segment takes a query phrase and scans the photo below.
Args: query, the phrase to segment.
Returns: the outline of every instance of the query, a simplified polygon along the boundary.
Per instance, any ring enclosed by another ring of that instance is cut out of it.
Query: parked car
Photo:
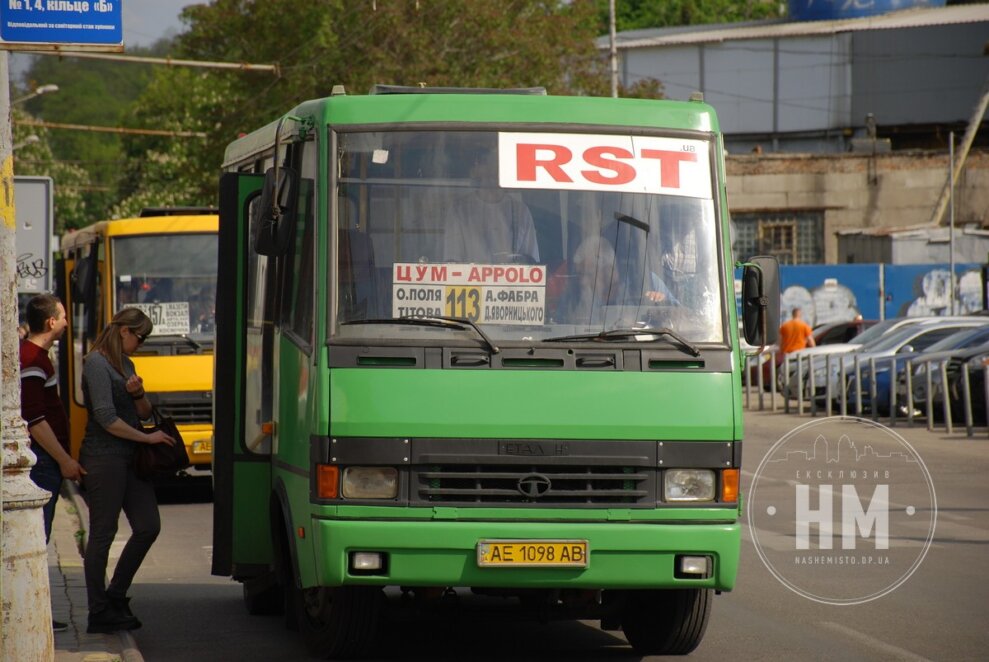
[[[906,327],[892,333],[853,354],[852,359],[858,358],[860,372],[869,370],[870,361],[874,360],[878,371],[880,362],[885,363],[888,368],[897,356],[923,352],[936,343],[962,330],[985,326],[986,322],[975,318],[964,320],[947,320],[923,323]],[[845,388],[853,379],[855,372],[854,364],[850,364],[846,361],[843,372],[832,364],[832,374],[826,378],[821,374],[822,379],[830,379],[832,384],[832,395],[838,398],[839,388]],[[889,402],[889,389],[887,385],[885,402]],[[818,389],[819,394],[825,389]]]
[[[820,325],[812,329],[816,347],[850,342],[865,330],[877,324],[878,320],[848,320]],[[758,366],[750,366],[749,371],[752,384],[758,384],[758,370],[762,370],[764,390],[770,390],[774,372],[777,380],[777,391],[782,392],[786,381],[783,366],[785,355],[779,351],[778,345],[774,344],[766,349],[764,353],[760,354]],[[775,362],[776,370],[774,371],[770,358]]]
[[[976,395],[982,392],[984,382],[982,358],[989,358],[989,342],[979,345],[934,353],[928,353],[923,356],[924,361],[916,363],[912,377],[913,404],[915,416],[926,415],[928,398],[927,373],[930,368],[931,389],[933,393],[933,398],[931,403],[932,413],[937,420],[943,419],[943,393],[941,363],[945,364],[947,375],[949,398],[952,408],[953,420],[960,420],[963,412],[961,402],[963,391],[960,374],[962,366],[966,366],[969,372],[973,403],[977,400],[983,403],[979,411],[984,411],[984,396]],[[898,404],[901,413],[906,413],[906,380],[904,375],[900,377],[897,389]]]
[[[870,359],[884,360],[899,353],[908,353],[924,350],[936,342],[960,330],[984,325],[986,320],[972,317],[965,318],[928,318],[886,333],[880,337],[856,350],[832,358],[829,373],[827,361],[820,357],[813,361],[813,369],[814,397],[819,401],[826,399],[829,387],[833,401],[840,399],[841,389],[846,387],[849,379],[855,373],[855,359],[858,359],[860,370],[869,364]],[[805,397],[809,398],[811,394],[809,378],[804,377]]]
[[[899,412],[905,414],[905,377],[901,388],[899,382],[909,361],[914,366],[939,357],[952,355],[956,350],[973,348],[989,342],[989,322],[985,322],[980,326],[958,330],[930,345],[926,349],[912,352],[898,351],[892,359],[879,362],[875,364],[876,400],[877,412],[884,416],[889,415],[890,392],[891,384],[897,387],[896,403],[904,408]],[[860,358],[860,378],[863,408],[872,411],[871,391],[873,378],[867,359],[864,365]],[[845,373],[846,395],[848,402],[856,402],[858,387],[853,368],[851,373]],[[924,336],[924,342],[935,334],[929,333]],[[918,341],[910,341],[916,350]]]
[[[816,346],[830,345],[840,343],[855,343],[858,336],[863,332],[878,323],[878,320],[867,320],[859,319],[836,322],[820,325],[814,328],[813,333]]]
[[[985,425],[987,421],[986,414],[986,369],[989,365],[989,345],[983,345],[978,352],[965,359],[959,357],[958,366],[954,380],[949,373],[949,395],[951,399],[953,420],[961,420],[964,412],[962,401],[964,391],[961,379],[962,371],[967,370],[969,377],[969,387],[973,424],[978,425]]]
[[[931,323],[945,319],[971,319],[963,317],[945,318],[929,316],[925,317],[904,317],[887,319],[876,323],[846,343],[837,343],[804,349],[789,355],[788,367],[780,371],[780,392],[790,399],[796,399],[798,383],[802,382],[805,398],[809,398],[809,371],[812,364],[815,369],[815,387],[823,383],[828,355],[834,356],[851,353],[867,347],[886,335],[908,326],[924,323]],[[798,380],[798,365],[803,367],[803,377]],[[833,364],[838,365],[838,361],[834,359]]]

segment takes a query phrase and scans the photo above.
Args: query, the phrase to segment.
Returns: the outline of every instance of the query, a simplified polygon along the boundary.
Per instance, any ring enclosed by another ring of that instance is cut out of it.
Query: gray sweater
[[[118,418],[138,430],[143,430],[135,403],[126,388],[126,380],[135,373],[133,362],[126,356],[122,357],[124,375],[120,374],[100,352],[92,352],[84,361],[82,386],[85,405],[88,413],[88,420],[81,450],[89,455],[132,455],[136,449],[136,442],[115,436],[104,428]]]

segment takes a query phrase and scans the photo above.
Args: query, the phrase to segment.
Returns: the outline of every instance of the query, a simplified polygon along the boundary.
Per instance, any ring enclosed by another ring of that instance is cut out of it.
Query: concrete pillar
[[[29,472],[35,461],[25,423],[20,414],[19,344],[16,330],[18,318],[16,279],[15,214],[13,184],[12,134],[10,116],[8,53],[0,49],[0,358],[2,370],[0,377],[0,443],[2,447],[2,482],[0,492],[2,500],[2,526],[0,530],[0,547],[2,551],[2,570],[0,578],[0,609],[2,613],[2,640],[0,644],[0,659],[51,662],[54,658],[54,646],[51,625],[51,607],[42,508],[49,498],[49,493],[37,487],[30,478]]]

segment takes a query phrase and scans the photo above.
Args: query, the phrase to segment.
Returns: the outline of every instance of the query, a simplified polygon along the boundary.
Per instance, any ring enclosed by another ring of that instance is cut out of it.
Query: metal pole
[[[745,406],[747,409],[751,409],[751,374],[750,369],[751,357],[746,355],[744,359],[744,371],[745,393]]]
[[[826,416],[830,417],[832,414],[832,400],[833,396],[832,385],[832,358],[831,354],[827,354],[825,358],[826,383],[825,386],[825,406]]]
[[[854,358],[855,381],[856,387],[856,416],[861,416],[863,411],[862,398],[861,368],[860,361],[860,357],[856,354]]]
[[[869,401],[870,405],[871,417],[874,421],[878,420],[877,393],[875,374],[876,374],[876,363],[874,357],[869,357],[870,400]]]
[[[756,375],[756,381],[758,393],[758,408],[761,412],[764,408],[764,380],[762,366],[762,360],[764,353],[757,356],[755,361],[757,374]]]
[[[974,433],[973,426],[974,428],[971,398],[971,388],[968,368],[963,362],[961,368],[962,378],[964,415],[966,428],[966,433],[968,437],[972,437]]]
[[[953,433],[953,425],[950,407],[950,401],[947,384],[947,361],[945,360],[940,362],[941,383],[942,399],[943,397],[942,408],[945,421],[946,431],[949,434]]]
[[[839,382],[840,394],[840,412],[842,417],[847,416],[847,392],[845,374],[846,372],[845,355],[839,355],[839,369],[841,377]]]
[[[895,356],[890,359],[889,383],[889,402],[890,412],[889,416],[890,422],[890,427],[895,427],[896,417],[897,419],[896,408],[896,394],[894,381],[896,374],[896,369],[897,361]]]
[[[906,418],[908,427],[913,426],[913,411],[914,409],[912,387],[912,373],[913,369],[912,360],[908,359],[906,365],[905,383],[906,393],[906,398],[907,414]]]
[[[797,413],[799,417],[803,414],[803,359],[804,357],[798,354],[797,363]]]
[[[950,314],[956,314],[955,301],[955,267],[954,244],[954,229],[955,221],[954,198],[955,181],[954,176],[954,133],[952,130],[949,134],[949,285],[949,306]]]
[[[929,361],[926,364],[926,407],[927,427],[928,431],[933,431],[934,427],[933,408],[933,400],[934,396],[933,391],[933,381],[932,376],[933,366],[933,362]]]
[[[789,414],[790,410],[789,396],[790,390],[790,357],[787,353],[784,357],[783,371],[784,369],[783,382],[784,413]]]
[[[808,363],[809,365],[808,373],[809,389],[809,399],[810,413],[812,417],[816,417],[817,413],[816,391],[815,376],[815,369],[813,357],[809,357]]]
[[[987,433],[989,433],[989,365],[983,366],[983,389],[984,395],[985,415],[987,427]]]
[[[614,99],[618,97],[618,82],[617,59],[616,30],[616,13],[615,0],[609,0],[609,33],[610,55],[611,85],[611,95]]]
[[[777,376],[775,352],[770,352],[770,383],[771,405],[771,409],[773,412],[777,411],[777,404],[776,400],[777,390],[776,388],[777,384]]]
[[[8,52],[0,49],[0,194],[0,336],[0,359],[2,363],[0,426],[2,441],[2,514],[0,591],[2,595],[2,654],[4,660],[54,660],[48,569],[42,509],[51,495],[31,481],[29,473],[36,460],[32,452],[25,422],[21,415],[19,340],[15,332],[18,322],[15,246],[16,221],[13,188],[14,183],[9,88]]]

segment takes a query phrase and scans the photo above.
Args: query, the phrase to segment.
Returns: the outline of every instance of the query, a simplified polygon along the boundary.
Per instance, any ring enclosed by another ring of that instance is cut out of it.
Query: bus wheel
[[[712,591],[708,589],[670,589],[666,590],[651,590],[627,591],[626,602],[622,617],[622,628],[626,637],[636,652],[642,655],[686,655],[695,649],[703,638],[710,614]]]
[[[299,628],[310,654],[328,659],[361,657],[367,654],[375,640],[383,595],[380,587],[344,586],[335,588],[319,587],[293,590],[296,600]]]

